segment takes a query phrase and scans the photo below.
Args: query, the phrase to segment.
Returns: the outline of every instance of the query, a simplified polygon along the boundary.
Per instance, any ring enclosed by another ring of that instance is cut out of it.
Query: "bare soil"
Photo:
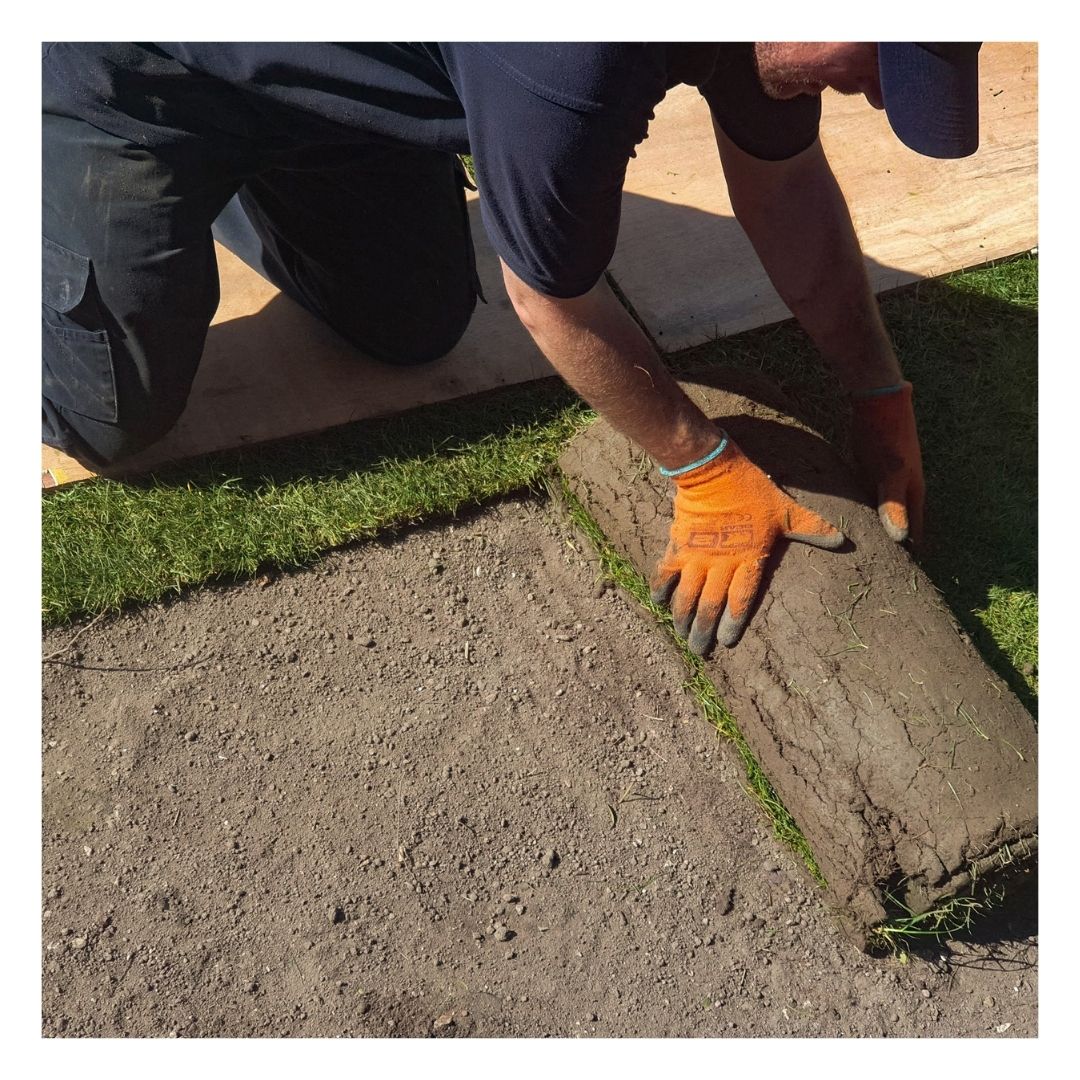
[[[601,1036],[1035,1036],[1037,935],[1033,893],[963,942],[930,948],[906,962],[867,957],[846,941],[816,888],[744,790],[743,771],[682,689],[686,670],[661,629],[639,618],[632,601],[605,587],[585,545],[539,501],[513,499],[451,522],[337,552],[308,572],[213,589],[97,623],[73,640],[74,628],[45,633],[43,676],[43,1033],[49,1036]]]

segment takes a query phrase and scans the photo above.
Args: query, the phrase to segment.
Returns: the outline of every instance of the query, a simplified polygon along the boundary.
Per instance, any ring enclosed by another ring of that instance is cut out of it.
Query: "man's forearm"
[[[741,152],[718,130],[717,138],[734,210],[778,293],[849,391],[874,388],[901,381],[900,370],[873,293],[848,208],[818,142],[790,162],[760,162]]]
[[[518,316],[539,347],[565,381],[618,430],[638,444],[660,464],[674,469],[708,454],[718,443],[717,429],[679,387],[649,341],[603,279],[587,294],[565,301],[543,296],[521,281],[504,265],[504,280]]]

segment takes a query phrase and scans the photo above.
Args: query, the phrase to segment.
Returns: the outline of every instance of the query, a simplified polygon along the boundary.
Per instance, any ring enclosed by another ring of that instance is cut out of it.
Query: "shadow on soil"
[[[1031,867],[1025,874],[1009,881],[1005,900],[974,920],[969,928],[953,936],[947,951],[943,953],[943,944],[932,939],[906,939],[904,944],[911,954],[935,966],[940,964],[950,971],[969,969],[1023,972],[1038,966],[1032,945],[1038,936],[1038,882],[1037,867]]]

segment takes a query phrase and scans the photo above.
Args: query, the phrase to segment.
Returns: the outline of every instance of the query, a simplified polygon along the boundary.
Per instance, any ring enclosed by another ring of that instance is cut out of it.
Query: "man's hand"
[[[741,636],[760,586],[766,560],[774,546],[783,539],[800,541],[831,550],[843,545],[844,535],[821,517],[804,508],[784,493],[725,436],[726,446],[713,460],[675,477],[674,517],[668,547],[652,578],[652,597],[655,603],[670,604],[677,633],[688,638],[691,651],[706,656],[714,641],[731,648]]]
[[[895,386],[852,394],[853,424],[853,449],[860,467],[875,487],[879,516],[889,537],[899,543],[910,537],[915,546],[922,541],[924,486],[921,456],[914,415],[912,385],[905,381]]]

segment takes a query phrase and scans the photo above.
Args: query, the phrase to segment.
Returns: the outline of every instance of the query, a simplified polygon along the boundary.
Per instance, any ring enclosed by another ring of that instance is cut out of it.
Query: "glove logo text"
[[[692,548],[706,548],[716,550],[738,550],[751,546],[753,542],[753,529],[751,525],[739,525],[734,524],[723,526],[720,530],[709,532],[693,532],[688,536],[687,547]]]

